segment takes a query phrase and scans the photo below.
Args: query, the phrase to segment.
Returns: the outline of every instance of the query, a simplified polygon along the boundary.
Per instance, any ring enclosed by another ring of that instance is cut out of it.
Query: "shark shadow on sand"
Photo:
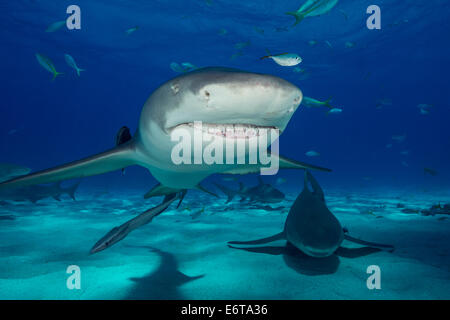
[[[142,248],[147,249],[151,252],[157,254],[160,258],[160,265],[155,271],[141,278],[129,278],[136,284],[134,287],[124,299],[135,299],[169,300],[176,299],[174,300],[186,299],[182,295],[178,288],[186,283],[203,277],[205,275],[201,275],[192,277],[186,275],[178,270],[178,263],[176,257],[170,253],[152,247],[144,246],[127,246],[134,248]]]
[[[354,238],[346,234],[346,230],[341,227],[340,223],[327,207],[325,201],[324,194],[319,184],[309,172],[305,170],[304,188],[290,209],[283,231],[275,235],[261,239],[250,241],[229,241],[229,247],[249,251],[277,255],[282,254],[287,265],[298,272],[311,275],[318,274],[327,274],[336,272],[339,265],[339,257],[354,258],[383,250],[394,251],[394,246],[369,242]],[[280,240],[287,240],[286,247],[262,247],[241,248],[230,245],[258,245],[268,243]],[[344,240],[356,243],[367,247],[353,249],[340,247]],[[307,187],[311,183],[312,191]]]

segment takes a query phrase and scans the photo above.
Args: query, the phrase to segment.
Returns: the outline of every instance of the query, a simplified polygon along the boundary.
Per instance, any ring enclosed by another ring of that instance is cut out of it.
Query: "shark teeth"
[[[206,134],[217,136],[225,138],[238,139],[249,139],[254,137],[258,137],[263,135],[267,135],[272,130],[277,130],[277,128],[273,126],[260,126],[249,124],[225,124],[199,123],[195,123],[191,122],[189,123],[183,123],[172,128],[172,130],[179,127],[183,126],[187,126],[196,130],[200,130]]]

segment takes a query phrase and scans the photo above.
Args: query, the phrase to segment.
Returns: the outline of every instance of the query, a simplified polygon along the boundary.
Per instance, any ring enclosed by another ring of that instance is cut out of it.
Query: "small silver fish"
[[[129,35],[133,33],[139,29],[140,28],[139,26],[135,26],[135,27],[130,28],[125,31],[126,34]]]
[[[261,60],[269,58],[275,61],[278,65],[285,66],[295,66],[301,63],[302,62],[302,58],[296,54],[290,53],[281,53],[283,54],[272,55],[268,55],[260,58]]]
[[[392,140],[394,140],[399,143],[403,142],[406,138],[406,134],[402,135],[396,135],[392,136]]]
[[[240,50],[250,45],[252,43],[249,41],[245,42],[236,43],[235,46],[236,49]]]
[[[309,157],[315,157],[320,156],[320,153],[319,153],[315,151],[312,150],[305,153],[305,155]]]
[[[71,67],[76,70],[78,76],[80,76],[80,72],[83,71],[85,71],[85,69],[82,69],[78,67],[73,57],[68,54],[65,54],[65,60],[67,64]]]
[[[340,108],[333,108],[326,113],[328,114],[337,114],[342,113],[343,110]]]
[[[45,31],[46,32],[54,32],[60,29],[65,25],[66,25],[66,20],[62,20],[64,21],[59,21],[52,23],[50,26],[49,25]]]
[[[349,41],[345,43],[345,47],[347,48],[351,48],[355,47],[355,43],[351,42],[349,42]]]
[[[57,72],[54,66],[52,61],[47,57],[39,53],[36,53],[35,55],[40,65],[46,70],[53,74],[53,76],[52,80],[53,80],[59,75],[63,74],[64,73]]]
[[[218,33],[218,34],[222,36],[227,34],[228,32],[226,29],[222,28],[221,28]]]
[[[334,108],[330,105],[331,99],[329,99],[325,101],[320,101],[316,99],[304,96],[302,101],[300,105],[304,105],[309,108],[323,107],[327,107],[331,109]]]

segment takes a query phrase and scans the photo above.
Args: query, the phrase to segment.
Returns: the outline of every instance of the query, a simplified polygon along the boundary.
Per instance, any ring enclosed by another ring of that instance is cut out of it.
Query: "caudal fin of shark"
[[[74,201],[76,201],[75,194],[76,191],[80,183],[81,182],[78,182],[73,185],[67,188],[61,188],[61,191],[65,193],[71,197]]]
[[[226,203],[228,203],[232,201],[235,196],[239,194],[240,190],[233,190],[215,182],[214,181],[214,185],[219,189],[227,196],[227,200]]]
[[[256,245],[268,243],[275,241],[281,240],[285,239],[285,235],[284,231],[275,235],[268,237],[256,240],[248,241],[229,241],[228,244],[241,245]]]
[[[0,190],[3,190],[11,188],[21,187],[39,184],[44,184],[71,179],[96,175],[118,170],[122,168],[136,164],[136,156],[134,144],[132,141],[125,144],[105,152],[76,161],[49,169],[26,175],[0,183]]]

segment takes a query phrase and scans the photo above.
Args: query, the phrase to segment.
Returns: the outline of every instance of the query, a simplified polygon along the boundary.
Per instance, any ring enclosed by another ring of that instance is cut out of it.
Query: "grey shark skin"
[[[232,241],[228,244],[237,244],[256,245],[284,239],[301,251],[311,257],[322,258],[330,256],[340,247],[344,239],[361,244],[378,248],[392,250],[392,246],[364,241],[346,235],[340,223],[327,207],[325,203],[324,194],[320,186],[310,173],[306,170],[303,190],[294,203],[289,212],[283,231],[273,236],[257,240],[241,242],[242,241]],[[308,190],[308,183],[311,184],[313,191]]]
[[[91,254],[97,253],[106,249],[110,247],[120,241],[124,239],[129,233],[138,228],[144,225],[149,223],[157,216],[167,209],[171,203],[180,198],[184,196],[181,192],[178,194],[169,196],[165,198],[163,202],[159,205],[148,210],[134,218],[126,222],[119,226],[114,228],[110,231],[96,243],[90,251],[90,255]]]
[[[15,188],[8,190],[0,190],[0,200],[5,201],[15,201],[19,202],[28,201],[35,203],[40,200],[47,198],[53,198],[58,201],[60,201],[60,197],[64,194],[66,194],[75,200],[75,193],[79,185],[79,182],[71,186],[66,188],[61,187],[60,183],[56,183],[48,186],[44,185],[35,185],[23,187]]]
[[[224,165],[189,164],[175,165],[171,158],[171,151],[178,141],[171,141],[170,133],[176,128],[184,128],[192,134],[194,129],[191,123],[198,121],[211,126],[240,124],[261,127],[276,127],[282,132],[302,100],[302,92],[294,85],[278,77],[225,68],[214,68],[210,67],[184,74],[166,82],[153,92],[144,105],[141,114],[137,131],[131,140],[105,152],[77,161],[8,181],[0,184],[0,189],[46,183],[100,174],[121,169],[133,165],[139,165],[147,168],[156,179],[164,186],[176,189],[193,189],[206,177],[215,173],[245,174],[252,172],[259,172],[261,165],[240,165],[236,164]],[[279,157],[279,167],[301,169],[308,168],[326,171],[330,170]],[[272,159],[277,156],[272,154]]]
[[[243,183],[239,183],[240,186],[238,190],[233,190],[226,187],[217,183],[214,183],[221,191],[227,195],[227,199],[226,203],[229,203],[236,196],[240,196],[242,201],[254,202],[271,203],[278,203],[284,200],[285,196],[282,192],[269,184],[264,183],[260,175],[258,177],[259,182],[258,185],[250,188],[244,186]]]
[[[28,174],[31,170],[32,169],[18,165],[7,163],[0,163],[0,182],[6,181],[15,177],[16,177]]]

